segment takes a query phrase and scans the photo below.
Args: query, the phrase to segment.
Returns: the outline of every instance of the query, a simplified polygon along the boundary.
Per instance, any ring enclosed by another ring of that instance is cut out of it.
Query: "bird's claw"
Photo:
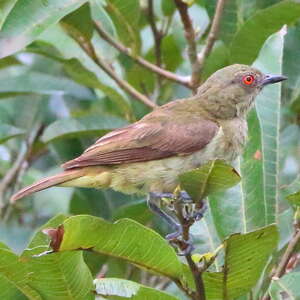
[[[180,232],[175,232],[175,233],[167,235],[166,238],[167,239],[169,240],[169,243],[177,249],[181,249],[176,253],[180,256],[184,256],[190,254],[195,248],[193,244],[191,239],[187,241],[183,239],[182,238],[180,235],[177,234]],[[171,236],[172,235],[174,236]]]

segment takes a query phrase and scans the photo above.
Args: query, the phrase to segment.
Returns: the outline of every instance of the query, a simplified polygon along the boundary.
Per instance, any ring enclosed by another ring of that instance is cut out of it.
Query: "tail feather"
[[[81,176],[82,176],[83,170],[81,169],[73,169],[75,170],[65,171],[62,173],[49,177],[43,179],[33,184],[22,189],[11,197],[10,202],[14,202],[22,198],[31,194],[45,189],[53,186],[58,185],[63,183],[77,178]]]

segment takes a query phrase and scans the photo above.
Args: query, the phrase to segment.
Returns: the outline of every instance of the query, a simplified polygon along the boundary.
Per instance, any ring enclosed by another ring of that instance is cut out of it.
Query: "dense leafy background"
[[[142,67],[104,41],[94,29],[93,21],[98,21],[108,34],[131,50],[131,54],[141,56],[153,63],[157,63],[146,0],[1,0],[0,6],[0,174],[3,179],[0,186],[2,216],[0,230],[0,240],[6,244],[0,245],[0,299],[93,299],[94,277],[97,294],[120,299],[186,299],[170,278],[194,287],[174,251],[158,234],[135,222],[151,227],[164,236],[169,230],[166,225],[156,219],[146,207],[145,199],[109,191],[63,188],[52,188],[19,202],[14,207],[8,206],[8,199],[13,191],[42,177],[57,172],[59,164],[78,155],[98,137],[114,129],[139,119],[152,109],[135,99],[118,86],[83,49],[82,45],[92,43],[97,55],[110,66],[122,78],[159,105],[191,94],[191,90],[179,84],[169,81]],[[251,235],[233,236],[225,243],[225,249],[214,262],[205,278],[208,289],[208,299],[260,299],[269,288],[271,299],[299,299],[299,268],[271,283],[266,279],[276,260],[286,247],[293,233],[293,210],[300,204],[296,200],[290,204],[284,199],[288,194],[295,193],[300,189],[299,174],[300,52],[300,2],[290,0],[227,0],[218,38],[210,55],[205,62],[201,77],[202,82],[217,69],[232,63],[253,64],[264,72],[286,74],[290,79],[282,84],[266,88],[257,99],[256,107],[249,116],[249,140],[246,150],[235,167],[239,170],[243,181],[226,192],[211,194],[206,217],[192,227],[197,253],[214,252],[222,241],[234,233],[246,233],[260,229],[265,236],[261,243]],[[164,35],[161,41],[161,67],[178,74],[189,76],[191,72],[181,20],[173,2],[169,0],[153,0],[155,20],[158,29],[163,28]],[[197,33],[197,45],[199,52],[204,46],[217,0],[190,0],[189,12]],[[65,221],[66,235],[59,253],[36,258],[32,256],[48,249],[48,238],[39,231],[28,246],[29,241],[40,226],[58,214],[46,227],[55,227]],[[277,235],[270,223],[277,223],[280,231],[278,251],[270,261],[262,279],[254,287],[276,243]],[[223,263],[246,268],[233,270],[225,281],[222,268]],[[16,176],[6,184],[7,174],[17,166]],[[132,244],[146,247],[142,253],[136,253]],[[70,251],[78,248],[87,249],[93,247],[94,252]],[[16,164],[24,153],[26,158],[20,166]],[[115,221],[122,218],[131,218],[112,225],[109,221]],[[80,227],[89,230],[89,236],[81,232]],[[77,214],[91,215],[67,218]],[[28,143],[34,140],[28,152]],[[158,292],[157,288],[170,293]],[[247,265],[248,257],[253,263]],[[244,276],[238,276],[242,269]]]

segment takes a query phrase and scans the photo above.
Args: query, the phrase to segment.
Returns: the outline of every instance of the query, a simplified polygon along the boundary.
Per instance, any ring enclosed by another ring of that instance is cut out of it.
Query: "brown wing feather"
[[[185,155],[201,149],[207,145],[215,135],[219,128],[218,124],[212,121],[193,117],[188,122],[174,122],[169,118],[153,122],[146,122],[142,120],[138,122],[123,128],[115,130],[99,139],[95,144],[90,147],[79,157],[64,164],[63,167],[67,169],[90,166],[101,165],[115,165],[125,163],[133,163],[165,158],[176,155]]]

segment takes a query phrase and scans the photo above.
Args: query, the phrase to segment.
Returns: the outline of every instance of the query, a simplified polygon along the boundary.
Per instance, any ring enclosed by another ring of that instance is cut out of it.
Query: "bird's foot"
[[[191,253],[195,248],[191,239],[187,241],[182,238],[182,229],[181,232],[179,231],[172,233],[167,235],[166,238],[173,247],[181,250],[176,250],[178,251],[177,254],[181,256],[184,256]]]

